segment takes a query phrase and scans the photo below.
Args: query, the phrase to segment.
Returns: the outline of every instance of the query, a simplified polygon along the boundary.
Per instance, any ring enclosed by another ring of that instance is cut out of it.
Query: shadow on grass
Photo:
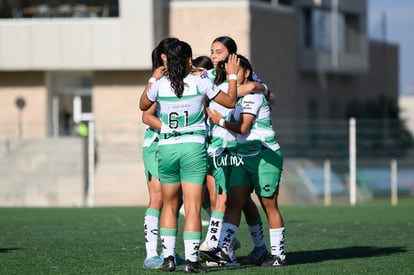
[[[17,250],[21,249],[19,248],[0,248],[0,253],[6,253]]]
[[[300,251],[287,253],[288,266],[302,264],[323,262],[329,260],[342,259],[365,258],[369,257],[386,256],[397,253],[402,253],[407,252],[407,249],[403,247],[388,247],[380,248],[382,247],[360,246],[353,246],[349,247],[330,249],[316,250],[304,251]],[[208,272],[212,272],[225,270],[236,269],[241,269],[250,267],[253,265],[243,265],[236,267],[220,267],[208,268]],[[247,257],[238,257],[238,261],[241,262]]]
[[[241,266],[237,266],[231,267],[232,266],[222,267],[206,267],[208,273],[214,272],[225,271],[234,270],[238,270],[246,268],[249,268],[253,266],[251,265],[239,265]],[[203,265],[205,266],[204,263]],[[242,272],[241,270],[240,272]]]
[[[349,247],[330,249],[302,251],[300,251],[287,253],[288,264],[293,265],[311,263],[316,263],[325,261],[329,260],[342,259],[365,258],[369,257],[386,256],[397,253],[402,253],[407,252],[407,249],[403,247],[383,247],[361,246],[353,246]]]

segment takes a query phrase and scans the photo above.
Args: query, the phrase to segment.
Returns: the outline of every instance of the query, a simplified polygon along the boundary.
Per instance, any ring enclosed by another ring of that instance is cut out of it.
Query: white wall
[[[150,55],[153,47],[153,0],[120,0],[120,18],[78,18],[20,19],[0,20],[0,70],[62,70],[149,69],[151,65]]]

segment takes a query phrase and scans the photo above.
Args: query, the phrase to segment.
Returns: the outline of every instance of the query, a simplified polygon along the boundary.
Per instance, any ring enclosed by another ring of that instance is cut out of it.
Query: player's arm
[[[154,115],[155,112],[157,107],[157,103],[155,103],[147,110],[142,112],[142,122],[153,128],[157,130],[160,130],[162,125],[162,123],[160,119]]]
[[[147,94],[151,87],[154,82],[165,74],[166,70],[165,66],[161,66],[159,67],[153,71],[152,76],[148,81],[146,86],[143,91],[140,98],[140,102],[139,106],[141,110],[141,111],[145,111],[149,109],[154,103],[154,102],[150,100],[147,96]]]
[[[224,128],[231,130],[232,132],[244,135],[245,134],[249,131],[250,127],[252,124],[255,117],[255,115],[248,113],[242,113],[239,120],[236,122],[231,122],[224,120],[222,114],[216,110],[208,108],[207,109],[207,113],[209,117],[211,123],[219,125]]]
[[[250,81],[250,82],[238,86],[237,93],[238,97],[242,97],[253,92],[262,92],[266,94],[266,93],[268,90],[267,86],[265,84],[255,81]]]
[[[222,105],[227,108],[234,108],[237,98],[237,76],[238,68],[240,61],[237,55],[233,54],[229,56],[228,61],[225,65],[225,69],[227,73],[227,80],[229,84],[227,93],[224,92],[220,90],[216,96],[214,97],[214,101]]]

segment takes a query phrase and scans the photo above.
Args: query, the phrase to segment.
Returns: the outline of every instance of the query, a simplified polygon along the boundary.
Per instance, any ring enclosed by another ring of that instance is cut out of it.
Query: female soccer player
[[[162,205],[162,197],[161,186],[158,175],[158,163],[157,159],[158,145],[158,136],[162,123],[158,116],[157,104],[153,104],[150,108],[142,113],[142,120],[147,126],[143,142],[142,155],[144,163],[145,173],[147,180],[147,186],[149,194],[149,201],[144,218],[144,230],[146,249],[146,257],[143,264],[143,268],[152,269],[160,268],[163,262],[162,258],[158,254],[157,250],[158,246],[159,222],[159,218]],[[180,41],[176,38],[168,37],[159,42],[152,52],[152,67],[153,73],[156,78],[161,78],[166,71],[167,63],[166,53],[168,46],[175,42]]]
[[[162,124],[159,136],[158,151],[158,162],[160,182],[162,186],[163,202],[160,221],[160,233],[163,246],[164,261],[161,269],[165,271],[175,271],[174,255],[177,232],[177,215],[179,208],[180,190],[182,190],[185,212],[184,230],[183,235],[186,261],[184,271],[189,272],[205,272],[204,268],[197,262],[198,251],[201,238],[201,221],[200,212],[202,201],[202,187],[205,177],[207,163],[205,141],[205,116],[204,107],[206,97],[230,108],[234,108],[237,95],[236,76],[238,68],[238,61],[237,56],[231,55],[226,66],[228,74],[229,89],[226,94],[218,89],[213,89],[213,85],[209,79],[190,74],[192,64],[192,50],[189,44],[183,41],[179,41],[169,46],[167,50],[167,65],[168,75],[161,77],[158,81],[151,77],[146,88],[140,98],[140,109],[144,111],[149,109],[156,101],[160,108],[160,116]],[[147,86],[151,86],[147,92]]]
[[[260,93],[251,93],[239,99],[234,112],[235,122],[225,121],[221,114],[215,110],[208,108],[207,112],[212,122],[232,131],[237,134],[237,154],[243,161],[243,165],[233,166],[230,181],[230,195],[228,199],[228,205],[221,232],[218,248],[205,253],[209,260],[224,263],[231,261],[228,252],[231,242],[238,230],[240,223],[241,213],[253,187],[266,214],[269,227],[271,254],[270,258],[263,262],[261,266],[275,266],[287,264],[284,249],[284,234],[285,230],[282,216],[279,210],[277,201],[280,180],[283,167],[283,159],[279,144],[276,140],[271,121],[269,105],[264,95]],[[238,83],[242,84],[252,81],[252,66],[245,57],[238,55],[240,59],[240,66],[238,76]]]
[[[204,252],[216,247],[219,239],[224,215],[227,206],[226,202],[228,195],[228,176],[233,165],[237,165],[237,163],[224,162],[220,161],[230,157],[234,152],[235,136],[227,130],[217,125],[211,125],[209,135],[208,154],[209,152],[209,170],[207,176],[207,183],[211,204],[213,210],[205,239],[200,248],[202,259]],[[209,78],[217,85],[221,85],[222,90],[227,90],[226,73],[223,67],[228,56],[237,52],[237,44],[231,37],[225,36],[220,36],[212,41],[210,56],[215,68],[209,71]],[[250,234],[254,244],[254,248],[245,260],[245,263],[255,264],[267,255],[267,249],[264,242],[262,223],[257,207],[250,197],[245,205],[244,213]],[[238,86],[238,97],[253,92],[262,92],[266,90],[266,86],[256,81],[252,81]],[[227,114],[233,110],[219,105],[212,101],[210,107],[218,110],[223,114],[224,119],[228,119]],[[231,248],[232,262],[226,264],[231,265],[236,265],[236,257],[232,250],[236,250],[240,245],[238,240],[234,239]]]

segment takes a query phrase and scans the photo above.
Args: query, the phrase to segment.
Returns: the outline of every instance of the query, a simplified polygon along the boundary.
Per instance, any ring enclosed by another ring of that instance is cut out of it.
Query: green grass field
[[[145,207],[118,207],[113,208],[0,208],[0,274],[163,274],[160,270],[143,270],[142,265],[145,255],[145,248],[143,232],[143,216]],[[281,206],[286,226],[285,248],[290,265],[284,267],[266,268],[251,266],[244,266],[237,268],[208,268],[208,272],[216,274],[258,274],[366,274],[414,274],[414,199],[401,200],[399,206],[391,207],[388,201],[378,201],[352,207],[348,206]],[[242,223],[239,235],[243,247],[237,252],[238,256],[246,256],[253,247],[245,225]],[[180,229],[177,251],[180,255],[184,255]],[[182,266],[178,266],[176,272],[182,272]]]

